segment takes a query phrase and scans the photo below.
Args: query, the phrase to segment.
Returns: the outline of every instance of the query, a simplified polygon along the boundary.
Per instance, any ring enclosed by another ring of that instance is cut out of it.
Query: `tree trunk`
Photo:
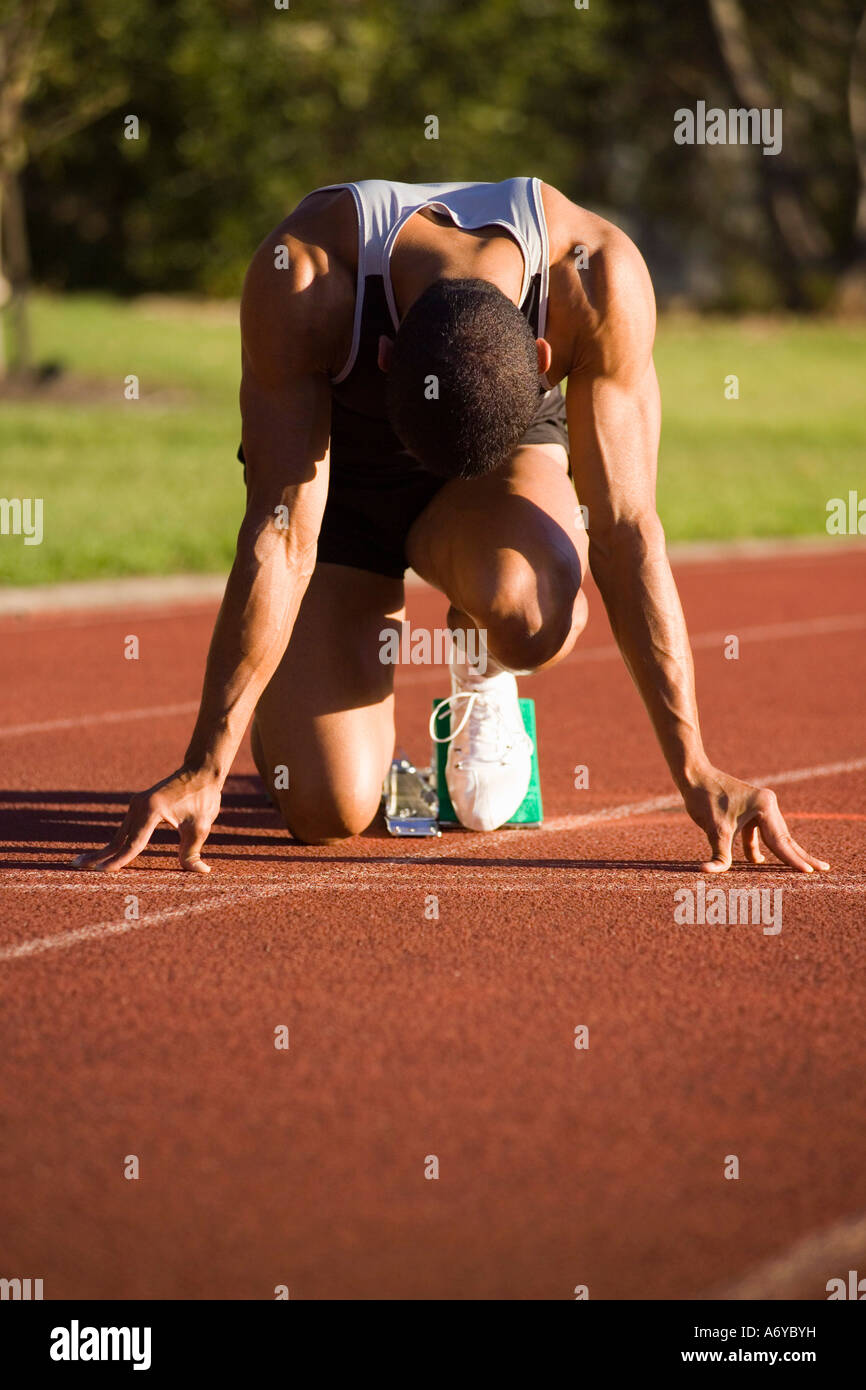
[[[859,186],[849,263],[840,280],[835,307],[843,314],[866,315],[866,12],[864,12],[853,47],[848,97],[852,139],[858,166]]]
[[[3,197],[0,217],[2,221],[3,268],[9,284],[9,295],[6,303],[5,316],[8,331],[7,358],[15,371],[28,372],[33,368],[29,316],[30,262],[26,223],[20,180],[14,171],[7,171],[3,184]]]
[[[46,27],[57,0],[20,0],[0,27],[0,341],[5,328],[14,344],[14,363],[20,369],[29,369],[31,356],[27,296],[29,281],[29,255],[19,173],[27,158],[22,126],[22,109],[29,92],[37,57]],[[9,342],[0,342],[0,377],[8,370]]]
[[[828,235],[807,199],[801,194],[799,170],[783,149],[778,155],[755,159],[763,190],[763,199],[776,245],[780,275],[784,281],[789,308],[808,308],[808,295],[805,288],[806,274],[826,260],[832,249]],[[761,72],[751,44],[744,15],[739,0],[709,0],[710,11],[732,87],[739,102],[748,108],[773,109],[775,104],[772,93]]]
[[[9,284],[4,274],[5,255],[4,257],[5,241],[3,233],[3,228],[5,201],[2,178],[0,178],[0,381],[7,375],[7,362],[5,328],[5,310],[11,291]]]

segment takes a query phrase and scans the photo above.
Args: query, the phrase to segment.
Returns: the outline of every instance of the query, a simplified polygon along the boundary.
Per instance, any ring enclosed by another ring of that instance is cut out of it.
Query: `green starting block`
[[[532,698],[519,698],[521,716],[525,731],[532,741],[533,752],[530,783],[526,796],[512,819],[505,824],[509,826],[540,826],[543,822],[543,814],[537,750],[535,703]],[[439,805],[438,820],[440,825],[459,825],[448,791],[445,772],[449,744],[445,742],[434,743],[434,764]],[[438,739],[448,739],[451,727],[450,708],[446,706],[436,715],[435,730]],[[434,710],[441,700],[433,700]]]

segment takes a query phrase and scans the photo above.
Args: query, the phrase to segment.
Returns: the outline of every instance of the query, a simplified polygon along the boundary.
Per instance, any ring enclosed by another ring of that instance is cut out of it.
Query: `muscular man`
[[[373,820],[394,744],[393,667],[380,661],[381,632],[403,616],[403,577],[407,564],[450,599],[449,627],[481,638],[456,649],[451,668],[454,735],[446,774],[457,814],[466,825],[487,830],[508,821],[527,790],[530,751],[519,717],[515,675],[548,667],[568,654],[587,620],[581,582],[589,562],[621,649],[688,812],[710,841],[704,871],[727,870],[738,831],[747,861],[762,863],[761,842],[786,864],[805,872],[829,867],[792,840],[771,790],[755,788],[715,768],[702,747],[688,637],[654,500],[661,406],[652,356],[656,309],[642,256],[620,230],[536,179],[518,178],[495,184],[410,185],[374,180],[313,191],[262,243],[251,262],[242,296],[242,447],[248,499],[234,562],[211,644],[199,714],[182,767],[135,799],[109,847],[80,857],[81,867],[117,870],[134,860],[163,821],[179,830],[181,866],[206,873],[201,851],[219,809],[221,790],[251,716],[255,761],[288,828],[302,842],[323,844],[359,833]],[[289,769],[288,787],[274,788],[274,770]],[[574,487],[589,517],[588,547]],[[566,379],[567,432],[559,384]]]

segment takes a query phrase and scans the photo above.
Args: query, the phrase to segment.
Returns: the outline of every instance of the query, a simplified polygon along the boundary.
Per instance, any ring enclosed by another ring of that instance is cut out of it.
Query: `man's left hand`
[[[683,797],[688,813],[704,832],[710,843],[712,858],[701,863],[701,872],[725,872],[731,867],[734,836],[740,831],[746,860],[753,865],[765,862],[761,843],[782,862],[801,872],[826,871],[831,867],[828,863],[811,855],[794,840],[781,813],[775,793],[767,788],[758,788],[712,768],[699,781],[683,790]]]

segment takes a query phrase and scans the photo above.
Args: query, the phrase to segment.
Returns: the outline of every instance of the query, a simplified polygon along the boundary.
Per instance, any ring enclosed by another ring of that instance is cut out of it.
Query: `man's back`
[[[328,360],[327,375],[336,395],[352,408],[378,415],[383,412],[383,380],[368,363],[373,329],[395,334],[397,310],[406,310],[429,266],[447,261],[452,271],[468,278],[489,279],[524,308],[538,334],[551,343],[552,363],[546,378],[551,386],[564,379],[576,365],[610,349],[607,341],[631,325],[654,322],[653,292],[641,256],[628,237],[612,224],[570,201],[554,188],[536,179],[511,179],[499,184],[411,185],[374,180],[313,190],[262,243],[254,258],[245,296],[252,299],[251,333],[264,298],[273,303],[275,247],[284,246],[290,265],[305,267],[301,285],[275,286],[286,312],[303,325],[307,314],[295,296],[315,282],[315,303],[310,348],[313,358]],[[359,246],[362,273],[365,253],[373,268],[359,280]],[[255,267],[261,266],[262,294],[256,294]],[[363,212],[374,213],[373,226],[361,227]],[[496,214],[499,224],[485,220]]]

